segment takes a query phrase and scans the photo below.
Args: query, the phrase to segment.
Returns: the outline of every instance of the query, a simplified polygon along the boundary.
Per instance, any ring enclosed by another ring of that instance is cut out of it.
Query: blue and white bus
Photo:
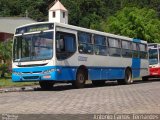
[[[61,82],[71,82],[76,88],[80,88],[84,87],[86,80],[91,80],[95,86],[102,85],[108,80],[117,80],[119,84],[129,84],[133,82],[133,78],[137,78],[148,75],[148,68],[149,64],[148,61],[147,42],[145,41],[107,33],[97,31],[79,27],[66,24],[58,23],[42,22],[44,23],[36,23],[23,26],[17,28],[14,36],[12,70],[13,71],[12,78],[13,82],[25,82],[38,81],[41,87],[45,89],[49,89],[52,88],[54,83]]]

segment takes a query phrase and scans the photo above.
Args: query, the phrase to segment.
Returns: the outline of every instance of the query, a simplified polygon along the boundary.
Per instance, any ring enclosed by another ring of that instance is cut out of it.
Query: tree
[[[105,19],[108,15],[108,7],[106,7],[106,5],[105,1],[99,0],[61,0],[62,4],[68,9],[69,13],[69,24],[70,24],[83,27],[88,28],[92,28],[93,26],[97,26],[97,22],[98,23],[102,20],[100,19]]]
[[[31,18],[38,21],[43,21],[47,20],[48,10],[47,11],[48,6],[47,8],[48,4],[47,6],[48,3],[43,0],[35,0],[37,1],[29,0],[25,1],[27,0],[1,0],[0,3],[0,16],[3,17],[16,16],[25,17],[26,15],[26,10],[28,13],[30,18]]]
[[[160,10],[160,0],[60,0],[65,7],[69,10],[69,23],[75,25],[79,26],[84,25],[81,27],[85,27],[89,28],[91,27],[83,24],[81,24],[85,18],[85,23],[86,19],[92,19],[90,14],[96,14],[100,19],[98,19],[94,22],[96,23],[91,22],[90,24],[92,24],[99,23],[97,22],[102,18],[103,20],[107,19],[107,17],[114,14],[119,10],[127,6],[132,7],[137,6],[135,7],[145,8],[143,7],[151,8],[159,12]],[[49,6],[54,0],[7,0],[0,0],[0,17],[17,16],[24,17],[26,14],[26,10],[28,13],[29,17],[35,20],[40,21],[46,21],[47,19]],[[160,13],[159,16],[160,18]]]
[[[6,42],[1,42],[0,45],[0,60],[2,60],[2,62],[0,64],[0,70],[2,73],[1,72],[1,77],[4,77],[5,72],[7,72],[10,64],[11,64],[12,52],[12,41],[10,40]]]
[[[9,40],[5,42],[1,42],[0,45],[0,57],[4,62],[5,64],[6,61],[11,59],[12,55],[12,42],[13,41]]]
[[[103,27],[103,30],[109,32],[116,34],[118,34],[128,36],[134,38],[139,38],[143,40],[147,40],[149,42],[159,42],[160,40],[160,22],[157,16],[156,10],[150,9],[145,8],[141,9],[134,7],[125,7],[125,8],[116,13],[114,16],[109,17],[106,23],[105,27]]]

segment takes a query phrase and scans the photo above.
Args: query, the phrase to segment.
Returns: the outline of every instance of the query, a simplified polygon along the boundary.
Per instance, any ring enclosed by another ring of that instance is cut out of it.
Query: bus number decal
[[[79,56],[78,57],[78,61],[87,61],[88,58],[87,57]]]

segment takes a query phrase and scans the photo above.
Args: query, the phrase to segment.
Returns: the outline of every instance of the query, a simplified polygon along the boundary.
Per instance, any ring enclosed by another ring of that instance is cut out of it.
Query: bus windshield
[[[31,34],[19,36],[17,36],[14,38],[13,53],[13,61],[15,62],[19,62],[19,61],[23,62],[28,61],[33,61],[44,60],[51,59],[53,56],[53,31],[51,32],[44,32],[35,34]]]
[[[149,49],[149,64],[151,65],[158,64],[158,53],[157,49]]]

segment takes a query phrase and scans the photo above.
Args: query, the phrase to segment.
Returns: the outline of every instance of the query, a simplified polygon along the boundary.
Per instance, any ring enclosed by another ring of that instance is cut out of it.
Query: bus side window
[[[128,41],[122,40],[122,55],[123,57],[127,57],[132,58],[132,43]]]
[[[143,44],[139,44],[140,48],[140,58],[143,59],[147,59],[148,58],[147,51],[147,45]]]
[[[95,47],[94,45],[94,51],[96,55],[102,55],[106,56],[108,52],[106,38],[105,36],[98,35],[94,35],[94,43]]]
[[[139,58],[139,50],[140,52],[139,44],[137,43],[133,43],[132,46],[133,54],[133,58]]]
[[[112,56],[118,57],[121,56],[121,47],[120,40],[115,38],[108,38],[109,46],[109,55]]]
[[[59,42],[59,46],[60,50],[62,50],[63,51],[65,46],[64,45],[64,39],[60,39]]]
[[[74,34],[67,33],[61,32],[57,32],[56,37],[56,53],[57,59],[62,60],[66,59],[71,56],[76,52],[76,38]]]
[[[64,50],[64,36],[59,33],[58,32],[56,38],[56,42],[57,52],[65,51]]]
[[[83,32],[78,32],[78,38],[79,44],[78,49],[80,53],[87,54],[93,54],[93,49],[92,38],[92,34]]]

